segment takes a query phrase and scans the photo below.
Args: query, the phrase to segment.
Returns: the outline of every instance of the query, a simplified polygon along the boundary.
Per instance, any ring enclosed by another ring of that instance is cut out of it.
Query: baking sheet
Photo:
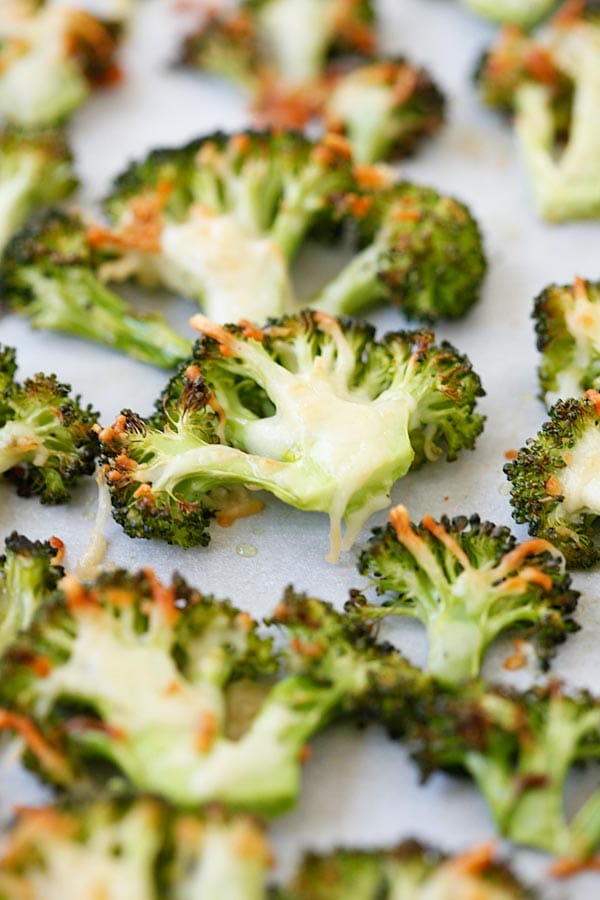
[[[508,126],[480,107],[470,82],[472,67],[494,30],[460,10],[454,0],[388,0],[381,4],[383,42],[388,53],[403,53],[428,66],[450,97],[449,122],[443,133],[402,169],[404,175],[453,193],[471,205],[484,230],[491,266],[482,301],[464,321],[439,327],[437,333],[468,353],[488,392],[481,405],[489,421],[474,453],[464,453],[457,462],[433,464],[404,479],[394,490],[393,501],[406,503],[412,516],[470,513],[512,525],[507,486],[502,471],[505,450],[520,447],[546,417],[536,395],[536,354],[530,313],[533,297],[547,282],[599,276],[600,223],[547,226],[537,221]],[[437,775],[423,788],[403,748],[376,729],[333,728],[314,742],[298,808],[271,826],[279,868],[288,871],[304,847],[324,850],[341,843],[371,846],[415,836],[456,851],[495,833],[484,804],[473,785]],[[182,24],[169,0],[143,0],[122,57],[127,77],[121,88],[95,96],[73,121],[72,136],[84,189],[79,196],[84,203],[95,203],[127,161],[157,145],[175,145],[216,128],[234,129],[248,124],[240,96],[214,79],[169,68]],[[226,529],[214,528],[211,547],[184,551],[154,542],[130,540],[110,521],[108,563],[133,568],[150,564],[165,578],[176,568],[194,585],[230,598],[257,617],[270,613],[288,583],[342,606],[349,588],[365,584],[355,569],[356,553],[346,554],[337,566],[325,563],[329,527],[325,516],[299,512],[270,499],[263,513]],[[106,424],[125,406],[147,414],[166,379],[165,373],[73,339],[31,330],[26,321],[8,315],[0,320],[0,341],[17,347],[21,378],[38,370],[54,371],[100,410]],[[68,507],[43,507],[38,501],[17,499],[10,486],[0,486],[0,539],[16,528],[34,539],[57,534],[67,543],[67,563],[73,566],[86,544],[93,523],[96,494],[91,478]],[[558,653],[552,674],[600,692],[596,645],[600,634],[599,575],[576,574],[575,585],[583,593],[577,618],[583,627]],[[585,875],[557,887],[546,876],[548,857],[505,847],[522,871],[550,897],[585,900],[600,897],[600,876]],[[14,802],[31,802],[39,793],[31,779],[8,765],[0,775],[0,810],[6,815]],[[420,625],[406,621],[388,629],[393,640],[415,663],[424,661],[425,639]],[[182,330],[195,308],[191,303],[161,295],[139,296],[141,308],[162,308]],[[506,675],[499,665],[510,649],[501,642],[488,657],[485,674],[524,687],[537,675],[534,669]],[[600,779],[598,769],[573,777],[568,801],[578,803]],[[371,316],[380,332],[405,325],[396,310]],[[384,512],[372,518],[357,544],[359,548],[373,526],[386,520]]]

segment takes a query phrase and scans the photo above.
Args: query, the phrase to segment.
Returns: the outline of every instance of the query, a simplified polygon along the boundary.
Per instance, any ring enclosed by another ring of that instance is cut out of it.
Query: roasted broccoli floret
[[[377,851],[339,850],[326,855],[309,854],[304,859],[290,887],[275,894],[276,900],[405,900],[468,900],[533,900],[534,896],[513,874],[506,865],[494,861],[492,847],[485,843],[455,857],[449,857],[416,841],[405,841],[394,849]]]
[[[461,0],[462,4],[477,14],[499,24],[509,24],[516,25],[524,29],[530,29],[549,16],[559,6],[559,0]]]
[[[335,229],[341,198],[355,189],[350,148],[345,140],[333,136],[316,145],[296,133],[243,133],[227,137],[219,133],[193,142],[183,148],[153,152],[143,162],[133,165],[118,178],[106,206],[117,227],[96,238],[105,246],[124,245],[138,264],[136,276],[146,284],[158,281],[171,289],[191,296],[200,303],[209,318],[218,322],[236,322],[245,317],[261,324],[269,317],[292,311],[293,303],[288,265],[312,227]],[[154,245],[148,246],[148,206],[162,190],[163,202],[154,204]]]
[[[174,150],[156,151],[121,175],[105,205],[116,226],[111,230],[97,230],[94,237],[97,246],[126,248],[130,265],[127,271],[146,284],[156,282],[195,298],[211,320],[224,323],[248,319],[258,324],[299,308],[293,296],[288,267],[307,236],[341,238],[346,224],[359,254],[309,304],[337,315],[355,315],[381,303],[397,303],[407,315],[428,320],[462,315],[478,297],[486,266],[480,229],[464,205],[431,189],[405,183],[394,186],[391,172],[371,167],[354,167],[347,139],[329,134],[317,145],[294,133],[241,133],[227,137],[217,134]]]
[[[199,315],[193,322],[204,335],[197,343],[192,358],[169,383],[155,417],[147,421],[126,410],[103,435],[115,518],[132,537],[156,537],[185,546],[209,542],[206,524],[215,504],[210,493],[215,488],[241,484],[268,491],[296,508],[328,513],[331,522],[329,561],[337,561],[340,549],[348,550],[371,513],[388,506],[392,485],[413,466],[445,456],[452,461],[462,448],[472,448],[484,422],[473,410],[482,386],[467,359],[446,342],[436,345],[431,331],[390,333],[377,343],[372,325],[333,318],[325,313],[305,313],[271,321],[262,331],[253,326],[218,326]],[[342,541],[342,520],[347,527]]]
[[[473,777],[486,800],[500,833],[516,843],[544,850],[558,856],[578,861],[591,856],[600,844],[600,791],[594,792],[569,822],[562,806],[565,783],[574,764],[600,757],[600,702],[585,692],[569,696],[557,682],[520,694],[503,689],[486,688],[480,684],[439,691],[431,707],[422,706],[411,738],[425,775],[439,768],[454,772],[464,770]]]
[[[539,211],[544,218],[554,221],[600,217],[600,127],[598,121],[597,86],[600,75],[600,19],[592,4],[568,4],[542,38],[531,38],[513,28],[505,30],[480,65],[477,77],[484,102],[514,112],[516,130]]]
[[[0,474],[14,483],[20,496],[39,495],[42,502],[50,504],[65,502],[68,498],[72,487],[79,477],[93,472],[99,445],[94,429],[99,415],[90,408],[81,406],[79,396],[71,397],[70,386],[59,382],[54,375],[37,374],[20,384],[15,381],[15,353],[13,349],[0,345]]]
[[[396,685],[413,676],[414,669],[389,647],[377,644],[367,628],[323,603],[288,594],[274,614],[290,643],[281,672],[270,639],[260,637],[250,616],[227,603],[199,593],[177,578],[163,586],[149,569],[136,575],[120,572],[102,575],[88,587],[70,577],[62,581],[63,596],[45,603],[30,628],[8,649],[0,664],[0,726],[17,732],[29,747],[25,759],[54,783],[71,789],[91,783],[101,761],[111,764],[139,790],[153,792],[187,808],[212,800],[267,814],[276,814],[293,804],[297,796],[306,741],[331,721],[343,715],[360,715],[379,673],[393,669]]]
[[[6,128],[0,132],[0,254],[9,239],[23,224],[29,215],[37,208],[58,202],[68,196],[76,189],[78,182],[74,171],[72,155],[65,139],[59,132],[48,130],[36,131]]]
[[[115,77],[115,36],[107,25],[83,10],[52,3],[39,4],[33,0],[3,0],[0,16],[0,112],[9,122],[29,127],[52,125],[63,120],[84,102],[94,85],[110,83]]]
[[[250,817],[230,814],[218,809],[181,813],[154,798],[143,796],[135,799],[84,801],[20,810],[10,830],[0,858],[0,898],[26,897],[30,900],[41,900],[50,896],[77,896],[81,898],[122,897],[131,900],[225,898],[229,900],[266,900],[266,875],[270,864],[269,848],[262,827]]]
[[[547,667],[556,645],[577,628],[572,616],[579,594],[570,588],[571,578],[565,573],[563,556],[546,540],[534,539],[518,545],[508,528],[481,521],[478,516],[435,519],[425,516],[420,525],[412,525],[406,507],[398,506],[391,511],[389,526],[376,529],[359,562],[359,570],[370,577],[387,600],[380,606],[367,605],[363,597],[351,602],[360,615],[373,620],[387,616],[406,616],[419,619],[426,626],[429,644],[428,671],[443,682],[456,683],[478,676],[487,648],[500,633],[516,626],[534,643],[543,668]]]
[[[372,0],[243,0],[233,11],[209,14],[199,29],[185,40],[181,56],[183,63],[224,77],[236,83],[249,97],[262,123],[277,126],[302,126],[318,108],[323,86],[340,57],[352,59],[372,57],[375,47],[373,25],[375,17]]]
[[[51,330],[84,338],[122,352],[142,361],[165,368],[173,368],[190,353],[190,343],[174,332],[160,316],[138,314],[105,283],[115,277],[122,278],[122,269],[129,264],[122,254],[97,249],[93,242],[94,226],[88,226],[79,213],[48,210],[37,215],[8,243],[0,267],[0,295],[14,311],[27,316],[34,328]]]
[[[504,470],[511,484],[511,500],[515,521],[529,524],[530,533],[551,541],[564,555],[569,566],[586,567],[593,565],[600,557],[600,547],[597,534],[597,521],[600,514],[600,474],[598,470],[598,460],[600,452],[600,394],[590,389],[584,398],[559,401],[550,411],[550,420],[545,423],[535,439],[530,439],[514,459],[505,465]]]
[[[577,277],[572,285],[550,285],[536,298],[533,316],[536,324],[537,346],[541,354],[539,373],[541,397],[549,408],[559,399],[581,396],[586,390],[600,388],[600,282],[590,282]]]
[[[445,97],[425,69],[417,68],[402,58],[395,60],[377,61],[354,69],[336,80],[323,107],[323,114],[328,130],[346,135],[351,143],[355,159],[360,163],[371,163],[379,160],[401,158],[411,154],[422,139],[436,133],[444,119]]]
[[[359,250],[356,256],[311,300],[311,306],[336,315],[361,315],[373,307],[384,304],[398,305],[407,318],[431,322],[439,318],[459,318],[478,300],[486,268],[486,259],[479,227],[466,206],[452,197],[441,195],[433,189],[404,182],[382,192],[375,198],[366,198],[358,207]]]
[[[62,556],[63,544],[58,538],[52,538],[47,542],[32,541],[14,531],[5,541],[5,553],[0,558],[0,652],[10,645],[18,633],[29,626],[39,606],[53,594],[64,572],[58,563]]]

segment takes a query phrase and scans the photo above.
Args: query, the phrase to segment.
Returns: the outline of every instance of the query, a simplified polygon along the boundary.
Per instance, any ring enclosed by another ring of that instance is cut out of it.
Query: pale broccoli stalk
[[[536,298],[533,315],[536,324],[537,344],[541,357],[538,371],[541,397],[549,408],[560,399],[580,397],[587,390],[600,388],[600,282],[586,281],[578,276],[572,285],[550,285]]]
[[[479,15],[499,24],[510,24],[519,26],[525,29],[531,29],[551,14],[559,4],[559,0],[461,0],[464,6]]]
[[[382,606],[365,605],[363,601],[354,604],[359,614],[373,620],[387,616],[405,616],[418,619],[426,626],[429,644],[428,671],[444,683],[458,683],[478,676],[486,650],[498,635],[507,629],[516,627],[534,642],[542,665],[546,668],[556,646],[577,628],[571,617],[579,595],[570,588],[571,579],[565,573],[563,556],[545,540],[531,540],[518,545],[508,529],[481,521],[478,517],[435,520],[427,515],[419,526],[412,525],[406,508],[398,505],[390,513],[390,525],[376,531],[360,558],[359,570],[373,579],[379,592],[387,598]]]
[[[63,573],[62,568],[56,562],[62,555],[62,543],[56,538],[51,538],[49,542],[32,541],[14,532],[5,540],[5,553],[0,558],[0,653],[12,643],[18,633],[29,626],[37,610],[43,602],[52,596]]]
[[[196,300],[213,322],[235,322],[247,318],[258,323],[293,310],[289,265],[309,232],[316,224],[334,231],[338,217],[338,200],[356,186],[352,174],[351,152],[346,141],[331,135],[317,145],[294,133],[246,133],[231,135],[215,134],[176,149],[155,151],[119,176],[105,205],[116,227],[96,234],[99,246],[126,248],[130,263],[127,272],[146,284],[158,283]],[[157,237],[153,243],[148,242],[149,227]]]
[[[78,183],[73,166],[73,159],[67,143],[60,133],[52,131],[28,131],[8,128],[0,132],[0,253],[11,236],[20,228],[31,213],[39,207],[55,203],[69,196],[76,188]]]
[[[485,102],[500,102],[515,112],[515,127],[539,211],[543,217],[551,221],[600,217],[600,115],[597,98],[600,82],[600,24],[584,10],[581,14],[563,15],[538,42],[508,30],[486,57],[478,75]],[[495,92],[502,83],[507,89],[499,99]]]
[[[202,595],[177,578],[169,586],[160,584],[150,569],[136,575],[120,572],[102,576],[88,587],[69,577],[61,583],[65,596],[47,603],[0,663],[1,727],[17,731],[29,745],[29,760],[49,779],[68,789],[93,777],[95,760],[107,760],[139,790],[149,791],[187,808],[214,801],[266,814],[277,814],[295,803],[299,789],[305,743],[334,718],[354,712],[364,703],[377,672],[388,665],[389,647],[377,645],[366,628],[322,603],[288,595],[274,616],[289,637],[289,662],[277,678],[278,660],[268,639],[259,637],[251,617],[225,602]],[[296,613],[310,604],[312,614],[310,640],[306,639],[307,616]],[[404,661],[403,677],[411,678],[414,670]],[[43,655],[44,667],[35,664]],[[248,701],[254,713],[248,717]]]
[[[426,331],[390,333],[377,344],[372,326],[307,312],[273,321],[263,331],[251,326],[218,326],[198,315],[192,322],[206,336],[197,343],[193,359],[168,385],[156,418],[146,422],[128,411],[103,435],[109,471],[108,478],[115,516],[130,536],[157,537],[186,546],[208,542],[207,522],[214,504],[209,494],[214,488],[240,484],[268,491],[296,508],[327,513],[330,519],[330,561],[337,561],[341,550],[349,550],[362,526],[372,513],[388,506],[391,486],[414,465],[446,455],[453,460],[460,449],[472,447],[484,421],[472,411],[482,388],[468,361],[446,343],[436,346],[432,334]]]
[[[467,771],[474,779],[485,797],[500,833],[512,841],[581,862],[591,857],[600,844],[600,791],[594,792],[570,821],[566,818],[563,795],[567,778],[573,765],[600,756],[600,704],[585,692],[568,696],[557,682],[520,694],[503,689],[487,689],[480,684],[438,693],[430,707],[422,706],[414,735],[417,754],[426,774],[437,768]]]
[[[382,60],[358,67],[336,80],[324,104],[322,112],[327,129],[347,136],[352,146],[355,159],[360,163],[372,163],[384,159],[400,158],[411,154],[418,142],[437,131],[443,123],[445,98],[426,70],[417,68],[402,58],[394,60]]]
[[[290,886],[275,893],[275,900],[395,900],[465,900],[469,898],[484,900],[534,900],[535,896],[515,876],[505,864],[494,861],[493,847],[490,843],[482,844],[454,857],[449,857],[416,841],[408,840],[394,848],[382,850],[363,850],[341,849],[323,855],[311,853],[305,856]]]
[[[110,78],[114,68],[115,41],[110,31],[98,20],[84,11],[54,4],[23,3],[18,0],[8,0],[8,5],[0,16],[0,112],[12,123],[29,127],[52,125],[63,120],[85,101],[93,84]]]
[[[168,900],[195,900],[202,897],[226,897],[230,900],[266,900],[266,875],[269,864],[269,850],[263,830],[258,823],[242,815],[226,814],[215,809],[185,814],[151,797],[142,796],[134,799],[73,801],[38,809],[21,809],[10,829],[0,864],[0,895],[4,897],[26,897],[37,900],[50,896],[72,898],[120,896],[132,900],[147,900],[159,896]]]
[[[173,368],[187,356],[191,344],[174,331],[160,315],[138,313],[106,284],[128,266],[127,258],[117,251],[109,253],[97,249],[92,239],[95,230],[78,213],[50,209],[32,217],[24,228],[9,242],[0,265],[0,294],[15,312],[27,316],[33,328],[55,331],[86,339],[126,354],[141,361],[164,368]]]
[[[558,401],[550,411],[549,421],[545,422],[537,436],[528,440],[516,457],[505,465],[504,470],[511,484],[511,502],[513,506],[513,515],[517,522],[528,524],[530,533],[550,540],[564,555],[568,565],[572,567],[587,567],[596,563],[600,556],[598,537],[598,522],[600,515],[600,482],[598,462],[600,449],[600,393],[590,389],[583,398]]]
[[[442,195],[430,188],[404,182],[388,190],[382,189],[377,199],[367,199],[366,215],[359,219],[360,248],[350,262],[311,301],[311,306],[337,316],[362,316],[374,306],[397,305],[407,318],[431,321],[441,318],[459,318],[478,300],[487,265],[481,234],[477,223],[466,206],[454,198]]]
[[[0,468],[0,474],[15,483],[19,494],[23,496],[38,495],[43,503],[53,504],[65,502],[78,478],[93,473],[99,445],[94,429],[99,414],[81,405],[79,396],[71,396],[70,386],[59,382],[54,375],[47,376],[39,373],[20,384],[15,381],[16,362],[14,349],[0,345]]]

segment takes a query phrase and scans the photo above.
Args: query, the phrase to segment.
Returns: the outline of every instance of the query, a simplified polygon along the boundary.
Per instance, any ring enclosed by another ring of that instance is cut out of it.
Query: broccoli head
[[[30,214],[39,207],[58,202],[73,192],[77,186],[78,182],[74,172],[72,155],[65,139],[59,132],[50,130],[27,130],[12,128],[6,128],[0,132],[0,253],[9,239],[23,224]]]
[[[14,531],[5,541],[5,553],[0,558],[0,653],[12,643],[18,633],[29,626],[39,606],[53,594],[64,573],[59,564],[63,549],[62,542],[57,538],[52,538],[48,541],[32,541]]]
[[[531,29],[543,20],[549,17],[559,4],[559,0],[462,0],[463,5],[477,14],[499,24],[515,25],[525,29]]]
[[[373,679],[389,668],[390,647],[377,645],[367,628],[318,601],[287,596],[274,615],[289,642],[288,661],[281,667],[268,638],[260,637],[251,617],[230,604],[199,593],[176,576],[170,585],[162,585],[149,569],[134,576],[122,571],[103,575],[86,587],[70,576],[61,583],[64,594],[48,602],[0,661],[0,726],[18,733],[27,748],[25,760],[56,784],[69,788],[92,783],[101,761],[117,769],[136,789],[160,795],[183,807],[215,800],[264,814],[276,814],[289,807],[297,797],[306,742],[333,719],[355,714],[368,705]],[[410,679],[414,670],[405,662],[395,662],[396,683]],[[298,613],[310,603],[312,619]]]
[[[68,499],[71,488],[79,477],[93,472],[99,445],[94,429],[99,415],[90,408],[81,406],[79,397],[70,396],[70,386],[59,382],[54,375],[37,374],[20,384],[15,381],[15,355],[13,349],[0,346],[0,473],[16,484],[20,496],[39,495],[43,503],[61,503]]]
[[[452,461],[462,448],[472,448],[484,422],[473,410],[482,385],[467,360],[446,342],[436,345],[431,331],[389,333],[378,343],[369,324],[337,319],[323,313],[306,312],[272,321],[262,330],[250,325],[220,327],[198,315],[193,322],[205,335],[197,342],[192,358],[168,384],[156,417],[145,421],[127,410],[102,434],[115,516],[130,536],[157,537],[185,546],[208,542],[204,524],[215,503],[210,495],[216,488],[239,484],[268,491],[296,508],[328,513],[331,525],[329,561],[337,561],[341,549],[349,549],[365,521],[377,510],[388,506],[391,487],[414,465],[445,456]],[[342,542],[342,521],[347,526]]]
[[[371,58],[375,48],[374,22],[375,14],[372,0],[243,0],[233,11],[209,14],[199,29],[186,38],[181,55],[183,63],[226,78],[241,87],[248,95],[261,122],[277,127],[302,126],[318,108],[324,84],[341,59]]]
[[[565,782],[573,766],[588,759],[597,759],[600,754],[600,702],[584,691],[570,696],[556,681],[521,694],[498,688],[489,688],[477,683],[457,689],[439,690],[429,710],[424,705],[411,737],[417,756],[426,775],[436,769],[467,772],[473,777],[486,800],[500,833],[516,843],[536,848],[573,860],[582,860],[591,856],[600,844],[600,790],[593,793],[571,820],[567,820],[563,807]]]
[[[477,223],[466,206],[454,198],[442,195],[433,189],[402,181],[391,188],[381,190],[376,198],[366,196],[363,203],[354,205],[359,237],[359,252],[311,301],[312,306],[335,315],[361,315],[376,305],[396,304],[407,318],[431,322],[439,318],[459,318],[478,300],[487,265],[481,234]]]
[[[393,849],[366,851],[343,849],[324,855],[308,854],[304,859],[290,887],[274,895],[279,900],[390,900],[407,897],[419,900],[463,900],[471,897],[480,900],[533,900],[534,896],[513,874],[505,864],[494,862],[492,845],[482,844],[454,857],[449,857],[414,840],[408,840]]]
[[[105,206],[116,227],[97,235],[96,244],[125,247],[138,261],[137,276],[144,283],[159,282],[198,301],[210,319],[220,322],[236,322],[245,317],[261,324],[269,317],[290,312],[293,305],[289,263],[312,228],[335,230],[341,198],[356,187],[352,172],[351,151],[346,141],[333,135],[316,144],[294,133],[244,133],[229,136],[214,134],[177,149],[157,151],[132,166],[118,178]],[[162,194],[162,202],[154,202],[154,218],[149,222],[148,207]],[[155,239],[151,245],[148,239],[149,227]]]
[[[569,566],[584,567],[593,565],[600,557],[596,523],[600,512],[599,476],[597,466],[600,444],[600,393],[590,389],[583,398],[560,401],[550,410],[550,420],[545,423],[535,439],[530,439],[513,460],[505,465],[504,470],[511,484],[511,500],[514,518],[529,525],[530,533],[551,541],[564,555]]]
[[[532,38],[514,29],[505,30],[492,50],[483,59],[477,77],[484,102],[510,110],[515,116],[515,126],[539,211],[544,218],[554,221],[600,217],[600,129],[597,112],[597,85],[600,74],[600,19],[592,4],[568,3],[542,38]]]
[[[119,296],[104,283],[127,274],[129,263],[122,254],[97,249],[93,242],[94,229],[77,212],[65,212],[51,209],[38,214],[9,242],[0,265],[0,294],[13,310],[28,317],[33,327],[64,333],[87,339],[127,354],[144,362],[171,369],[189,354],[190,343],[174,332],[160,316],[138,314]]]
[[[10,830],[0,861],[0,898],[24,897],[39,900],[47,896],[122,897],[132,900],[225,897],[235,900],[266,900],[265,881],[270,862],[269,848],[262,827],[250,817],[231,814],[216,808],[195,812],[182,813],[152,797],[141,796],[134,799],[73,801],[42,808],[21,809]]]
[[[411,154],[419,141],[435,133],[440,127],[444,118],[445,98],[426,70],[411,65],[407,60],[402,58],[394,60],[376,61],[356,68],[336,80],[322,110],[326,126],[331,131],[346,135],[351,143],[355,159],[360,163],[372,163],[382,159],[401,158]]]
[[[577,277],[572,285],[550,285],[536,298],[533,315],[536,324],[537,346],[542,355],[538,372],[542,398],[548,407],[558,400],[581,396],[586,390],[600,388],[600,282],[590,282]]]
[[[427,629],[429,645],[428,671],[443,682],[457,683],[479,675],[485,652],[494,639],[506,629],[517,626],[533,641],[542,665],[546,668],[556,645],[577,628],[571,616],[577,604],[578,593],[570,588],[570,577],[565,574],[563,556],[545,540],[533,539],[518,545],[508,528],[481,521],[478,516],[435,519],[426,515],[420,525],[412,525],[406,507],[398,506],[391,511],[389,526],[375,530],[359,561],[359,570],[373,579],[378,591],[387,598],[382,606],[366,605],[362,599],[353,603],[360,615],[373,620],[390,615],[408,616],[419,619]]]
[[[116,76],[115,56],[116,42],[111,28],[83,10],[50,3],[39,4],[33,0],[4,0],[0,18],[0,112],[9,122],[28,127],[41,127],[61,122],[84,102],[94,85],[110,83]]]

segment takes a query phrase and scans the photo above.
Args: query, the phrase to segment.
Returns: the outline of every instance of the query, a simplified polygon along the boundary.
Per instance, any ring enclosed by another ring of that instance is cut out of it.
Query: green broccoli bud
[[[485,56],[477,75],[484,102],[509,109],[515,114],[515,128],[523,154],[539,212],[546,219],[554,221],[600,217],[600,129],[597,122],[597,85],[600,74],[600,22],[592,9],[566,7],[542,40],[532,39],[512,29],[505,31],[494,48]]]
[[[266,900],[266,875],[269,865],[269,848],[262,828],[251,818],[214,809],[193,813],[181,813],[152,797],[143,796],[133,799],[82,801],[20,810],[10,830],[0,863],[0,897],[26,897],[37,900],[50,895],[69,897],[103,897],[118,894],[130,900],[225,897],[235,900]]]
[[[55,203],[68,196],[76,189],[78,182],[73,169],[73,159],[67,143],[60,133],[53,131],[28,131],[6,128],[0,134],[0,253],[9,239],[23,224],[31,213],[39,207]]]
[[[400,59],[373,62],[354,69],[336,81],[323,107],[323,114],[328,130],[347,135],[351,143],[355,159],[360,163],[373,163],[379,160],[401,158],[411,154],[419,141],[437,132],[444,119],[445,97],[425,69],[416,68],[404,59]]]
[[[549,17],[559,4],[559,0],[507,0],[462,0],[463,5],[473,12],[498,24],[510,24],[518,26],[524,29],[532,29],[543,20]]]
[[[468,896],[485,900],[533,900],[534,896],[513,874],[507,866],[493,860],[493,848],[488,844],[479,845],[455,857],[449,857],[416,841],[409,840],[392,849],[368,851],[341,849],[325,855],[310,854],[306,855],[290,887],[275,894],[277,900],[390,900],[407,897],[417,900],[465,900]]]
[[[341,550],[348,550],[371,513],[388,506],[391,487],[413,466],[445,456],[452,461],[462,448],[472,448],[483,426],[483,418],[473,412],[482,388],[467,359],[445,342],[436,346],[431,331],[390,333],[377,343],[371,326],[318,313],[306,312],[270,322],[262,331],[252,326],[219,326],[198,315],[192,323],[205,335],[196,345],[193,356],[168,385],[157,416],[145,421],[127,410],[103,436],[114,515],[130,536],[163,538],[183,546],[208,542],[202,526],[214,503],[209,492],[239,484],[268,491],[295,508],[328,513],[331,525],[329,561],[336,561]],[[347,525],[342,541],[342,520]]]
[[[135,163],[118,178],[105,206],[116,225],[112,241],[129,235],[141,208],[144,226],[142,247],[129,243],[138,261],[136,276],[144,283],[157,283],[196,299],[211,320],[232,323],[244,318],[257,322],[292,311],[293,301],[289,265],[308,233],[317,226],[335,228],[338,199],[355,186],[350,149],[345,141],[332,135],[316,145],[296,133],[246,133],[229,136],[215,134],[174,150],[155,151],[139,164]],[[147,249],[147,204],[162,189],[164,202],[156,207],[157,244]],[[107,247],[111,245],[111,233],[106,234]]]
[[[109,27],[93,16],[81,10],[54,5],[17,0],[6,0],[0,20],[0,111],[9,122],[27,127],[43,127],[61,122],[85,101],[94,84],[109,83],[115,75],[115,39]]]
[[[94,242],[95,233],[99,230],[87,225],[77,213],[49,210],[36,215],[8,244],[0,266],[0,294],[13,310],[28,317],[33,328],[56,331],[93,341],[159,367],[172,368],[189,354],[190,343],[174,332],[160,316],[138,314],[120,297],[106,286],[105,281],[126,274],[129,264],[126,255],[98,250]]]
[[[55,783],[69,788],[93,778],[100,760],[113,765],[138,790],[149,791],[187,808],[211,800],[267,814],[277,814],[294,803],[299,790],[301,763],[307,741],[333,719],[360,712],[368,703],[374,678],[391,668],[388,657],[400,657],[387,646],[378,646],[367,628],[322,603],[288,594],[274,616],[289,637],[289,660],[278,675],[278,660],[268,638],[260,638],[251,617],[230,604],[199,593],[176,577],[170,586],[162,585],[149,569],[136,575],[120,572],[102,575],[87,587],[70,576],[60,584],[65,594],[45,603],[31,626],[0,660],[0,727],[16,731],[27,743],[26,761]],[[400,658],[394,662],[395,683],[400,686],[415,671]],[[306,615],[298,622],[294,616],[310,602],[312,613],[309,640],[301,639],[308,626]],[[332,644],[332,621],[338,637]]]
[[[570,821],[565,817],[563,796],[566,780],[573,765],[600,755],[600,706],[597,700],[585,692],[570,696],[555,682],[521,694],[498,688],[487,689],[480,684],[439,692],[431,707],[420,710],[420,720],[413,734],[413,745],[425,774],[439,768],[451,771],[464,770],[473,777],[486,800],[500,833],[516,843],[537,848],[568,859],[580,861],[590,857],[600,844],[600,792],[594,792]]]
[[[63,574],[62,568],[56,564],[62,554],[63,544],[57,537],[45,542],[31,540],[14,532],[5,540],[5,553],[0,558],[0,653],[12,643],[18,633],[28,627],[41,604],[53,594]]]
[[[335,315],[361,315],[376,305],[397,304],[407,318],[434,321],[439,318],[456,318],[462,316],[477,301],[487,266],[480,229],[466,206],[453,198],[441,195],[433,189],[407,183],[401,183],[382,194],[361,222],[360,234],[362,249],[348,264],[311,302],[312,306]]]
[[[550,285],[536,298],[533,315],[536,324],[537,346],[542,355],[538,372],[542,399],[549,408],[559,399],[581,396],[586,390],[600,388],[600,283],[587,282],[577,277],[573,285]]]
[[[368,606],[362,598],[352,604],[360,615],[371,621],[387,616],[406,616],[418,619],[426,626],[429,644],[428,671],[444,683],[458,683],[478,676],[486,650],[500,633],[516,626],[533,642],[543,668],[547,668],[556,646],[578,627],[572,618],[579,594],[570,588],[571,578],[565,574],[563,556],[547,541],[537,539],[518,544],[508,528],[481,521],[478,516],[456,518],[451,521],[444,517],[439,523],[427,515],[419,526],[412,525],[406,508],[398,505],[390,512],[390,525],[375,530],[359,561],[359,570],[373,579],[379,593],[387,595],[383,606]]]
[[[511,500],[515,521],[529,524],[530,533],[549,540],[563,553],[568,565],[576,567],[589,567],[600,559],[596,530],[597,519],[600,514],[600,500],[598,496],[598,480],[595,467],[598,454],[600,419],[600,394],[589,390],[584,398],[559,401],[550,411],[550,420],[545,423],[535,439],[530,439],[514,459],[505,465],[504,470],[511,484]]]
[[[372,0],[244,0],[231,12],[208,14],[202,26],[184,40],[180,62],[227,78],[247,93],[262,123],[277,127],[302,126],[319,107],[321,90],[340,58],[371,58],[375,45],[373,26],[375,15]]]
[[[0,473],[16,484],[18,493],[22,496],[39,495],[43,503],[60,503],[68,500],[71,488],[80,476],[92,474],[99,445],[94,429],[99,416],[90,406],[82,407],[78,396],[70,397],[70,386],[59,382],[54,375],[49,376],[38,374],[20,384],[14,380],[15,368],[14,350],[0,347],[0,387],[2,394],[0,401]]]

